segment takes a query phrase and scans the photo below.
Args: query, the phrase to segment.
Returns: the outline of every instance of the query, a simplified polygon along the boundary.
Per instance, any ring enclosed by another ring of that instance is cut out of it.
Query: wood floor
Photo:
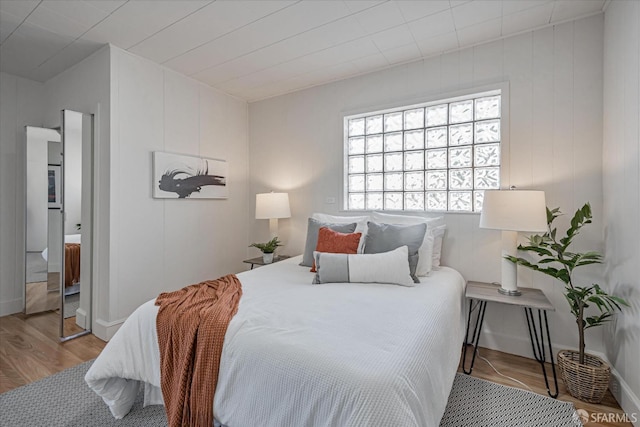
[[[97,357],[106,343],[91,334],[65,343],[58,342],[58,314],[52,311],[29,316],[18,314],[0,318],[0,393],[19,387]],[[534,360],[487,349],[480,348],[479,355],[487,359],[504,375],[515,378],[529,386],[535,392],[546,396],[546,389],[539,364]],[[597,418],[607,420],[624,413],[608,391],[605,400],[599,405],[590,404],[575,399],[568,394],[560,379],[560,388],[559,400],[571,402],[576,408],[588,411],[592,419]],[[482,358],[476,358],[472,376],[509,386],[525,389],[523,386],[499,375]],[[588,422],[584,427],[613,426],[633,426],[628,422]],[[69,318],[64,328],[72,328],[74,318]]]
[[[0,317],[0,393],[10,390],[46,377],[94,358],[99,354],[106,344],[93,335],[88,335],[63,343],[59,343],[59,313],[52,311],[31,315],[17,314],[9,316]],[[80,331],[73,317],[65,320],[65,332],[69,334]]]

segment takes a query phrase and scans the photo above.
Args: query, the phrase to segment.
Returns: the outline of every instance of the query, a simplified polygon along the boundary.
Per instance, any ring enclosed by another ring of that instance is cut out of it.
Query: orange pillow
[[[320,227],[318,235],[318,242],[315,250],[319,252],[332,253],[356,254],[362,233],[343,233],[334,231],[327,227]],[[316,272],[315,263],[315,259],[311,268],[310,272]]]

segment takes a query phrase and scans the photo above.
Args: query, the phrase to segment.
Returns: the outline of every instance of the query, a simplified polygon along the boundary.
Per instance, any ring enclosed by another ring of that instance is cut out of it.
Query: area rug
[[[546,396],[515,388],[505,386],[458,373],[455,378],[443,419],[441,419],[440,427],[483,427],[487,426],[552,427],[559,427],[582,426],[578,416],[572,403],[559,401]]]
[[[112,426],[168,426],[163,407],[158,405],[142,408],[142,392],[129,414],[121,420],[114,420],[104,402],[84,383],[84,375],[93,362],[89,361],[34,383],[0,394],[0,427],[25,426],[91,426],[95,427]],[[457,374],[441,426],[476,426],[480,427],[515,426],[553,427],[558,426],[582,426],[575,414],[573,405],[536,394],[492,383],[461,374]]]

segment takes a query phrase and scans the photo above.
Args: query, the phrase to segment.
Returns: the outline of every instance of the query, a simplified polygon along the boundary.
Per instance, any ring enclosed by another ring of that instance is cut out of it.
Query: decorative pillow
[[[353,223],[357,223],[355,231],[362,233],[362,236],[358,250],[358,253],[362,253],[364,245],[365,238],[367,231],[367,223],[370,219],[369,216],[338,216],[321,213],[315,213],[310,217],[321,222],[326,223],[336,224]]]
[[[446,229],[446,225],[440,225],[442,226],[428,228],[425,237],[425,242],[421,247],[419,254],[420,258],[416,274],[419,277],[428,276],[432,270],[437,268],[440,264],[441,249],[444,235]],[[421,250],[425,247],[424,251]]]
[[[314,256],[317,267],[317,272],[313,280],[313,284],[330,283],[385,283],[406,286],[416,286],[410,274],[408,259],[408,246],[402,246],[392,251],[374,254],[338,254],[314,252]]]
[[[432,229],[434,237],[433,249],[432,256],[432,269],[438,269],[441,264],[440,262],[441,258],[442,248],[444,237],[446,230],[446,224]]]
[[[352,233],[356,228],[356,223],[354,222],[350,224],[334,224],[321,222],[312,218],[308,218],[308,223],[306,243],[302,261],[299,265],[303,266],[312,267],[313,263],[313,252],[317,246],[319,229],[322,227],[327,227],[335,231],[346,233]]]
[[[402,225],[380,224],[369,222],[364,251],[367,254],[386,252],[402,246],[408,246],[408,258],[411,276],[416,284],[420,282],[415,274],[419,259],[419,255],[418,251],[424,240],[427,227],[425,223],[413,225]]]
[[[431,258],[433,251],[432,247],[435,239],[434,236],[430,236],[431,230],[435,227],[440,226],[444,224],[444,216],[430,217],[426,217],[402,215],[396,215],[379,212],[373,212],[372,217],[374,222],[398,225],[411,225],[424,223],[427,224],[427,230],[423,241],[419,250],[419,255],[418,264],[416,268],[416,276],[427,276],[432,268],[432,263]]]
[[[342,233],[332,230],[327,227],[321,227],[318,234],[318,242],[316,248],[316,252],[351,254],[356,254],[362,234],[360,233]],[[315,260],[311,268],[311,272],[316,272]]]

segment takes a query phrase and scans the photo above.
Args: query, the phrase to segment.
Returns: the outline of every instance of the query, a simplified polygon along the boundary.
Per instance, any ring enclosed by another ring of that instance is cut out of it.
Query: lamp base
[[[523,294],[518,290],[511,290],[500,287],[499,289],[498,287],[498,292],[501,294],[509,296],[520,296]]]

